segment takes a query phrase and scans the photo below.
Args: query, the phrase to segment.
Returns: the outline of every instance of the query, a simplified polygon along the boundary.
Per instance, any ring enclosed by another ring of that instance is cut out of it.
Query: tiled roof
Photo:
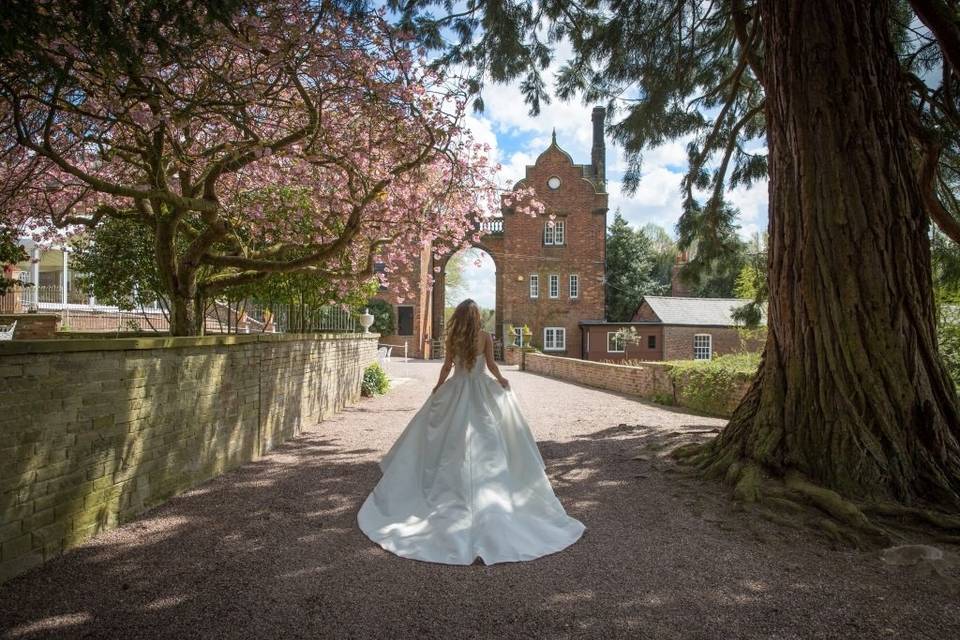
[[[644,299],[664,324],[700,326],[731,326],[736,324],[732,317],[733,310],[751,301],[747,299],[701,298],[654,296],[645,296]],[[760,323],[765,324],[765,314]]]

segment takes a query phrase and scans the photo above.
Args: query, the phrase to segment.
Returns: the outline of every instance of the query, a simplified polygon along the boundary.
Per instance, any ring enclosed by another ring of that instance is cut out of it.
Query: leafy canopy
[[[588,103],[605,102],[614,121],[607,129],[626,154],[625,190],[634,192],[641,178],[642,153],[671,139],[688,141],[688,170],[682,181],[683,210],[678,229],[681,250],[696,243],[699,259],[706,264],[737,249],[736,210],[723,199],[727,188],[751,184],[768,174],[765,147],[764,36],[757,2],[748,0],[589,0],[582,2],[550,0],[467,1],[456,6],[445,0],[391,0],[388,4],[399,16],[398,25],[416,34],[424,45],[439,51],[437,65],[448,67],[462,65],[473,69],[471,88],[480,93],[485,82],[518,81],[532,114],[552,99],[544,74],[553,62],[559,65],[554,78],[556,98],[579,98]],[[903,101],[914,106],[908,125],[919,157],[923,159],[927,215],[955,242],[960,242],[960,203],[956,188],[960,175],[960,112],[957,102],[960,91],[960,26],[954,4],[943,0],[895,0],[890,30],[899,52],[907,82]],[[558,60],[559,52],[570,49],[568,60]],[[482,109],[482,95],[473,104]]]
[[[0,63],[0,211],[6,224],[44,239],[114,219],[147,228],[156,235],[154,252],[163,289],[173,301],[217,295],[231,287],[260,282],[280,273],[317,273],[348,290],[372,273],[375,258],[394,272],[411,258],[410,248],[433,244],[441,251],[466,244],[481,213],[499,210],[500,197],[493,179],[496,169],[464,126],[467,87],[457,78],[431,70],[409,37],[397,34],[378,12],[356,17],[339,2],[304,0],[198,2],[178,10],[175,3],[150,0],[87,2],[47,0],[31,9],[21,1],[2,8],[0,23],[10,28],[21,17],[40,27],[31,39],[7,35]]]
[[[607,310],[607,318],[612,321],[630,321],[644,295],[656,295],[662,293],[666,287],[656,279],[656,258],[654,246],[643,229],[633,229],[618,210],[607,232],[606,244]]]

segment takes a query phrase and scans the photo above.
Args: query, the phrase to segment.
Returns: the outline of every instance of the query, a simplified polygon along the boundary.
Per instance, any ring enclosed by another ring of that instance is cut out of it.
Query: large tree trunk
[[[770,221],[768,338],[758,378],[708,455],[714,471],[762,470],[775,475],[798,473],[852,498],[954,507],[960,506],[960,422],[956,392],[939,358],[936,341],[927,220],[906,129],[898,65],[888,34],[888,3],[871,0],[759,0],[763,34],[770,173]]]
[[[176,252],[176,225],[170,222],[162,222],[155,227],[154,238],[158,270],[162,282],[170,299],[170,335],[175,336],[192,336],[202,334],[201,328],[205,323],[203,302],[198,295],[196,271],[185,272],[177,259]]]
[[[203,316],[202,305],[197,297],[191,298],[174,295],[171,299],[170,308],[170,332],[172,336],[189,336],[202,335]]]

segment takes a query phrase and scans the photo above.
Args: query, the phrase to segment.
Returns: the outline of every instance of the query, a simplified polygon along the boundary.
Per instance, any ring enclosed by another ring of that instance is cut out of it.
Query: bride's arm
[[[484,346],[484,353],[487,367],[498,381],[503,388],[508,389],[509,387],[509,383],[506,378],[503,377],[498,367],[494,357],[493,341],[490,334],[485,334],[486,338]]]
[[[453,365],[451,353],[446,353],[445,356],[444,362],[441,369],[438,381],[431,393],[434,393],[445,381],[448,376]]]

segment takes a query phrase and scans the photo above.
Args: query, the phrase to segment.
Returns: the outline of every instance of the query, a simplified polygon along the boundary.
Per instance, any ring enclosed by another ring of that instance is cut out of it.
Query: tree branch
[[[960,69],[960,25],[957,20],[955,10],[950,8],[943,0],[908,0],[916,15],[930,30],[937,40],[945,58],[953,69]]]
[[[949,213],[943,206],[936,192],[937,172],[941,150],[940,145],[931,141],[927,143],[920,178],[921,192],[928,215],[947,236],[956,243],[960,244],[960,222]]]

